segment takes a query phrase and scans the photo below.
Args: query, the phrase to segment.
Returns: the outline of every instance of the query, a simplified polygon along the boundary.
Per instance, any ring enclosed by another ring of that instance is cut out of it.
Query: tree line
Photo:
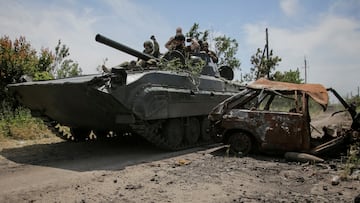
[[[23,76],[25,75],[35,81],[42,80],[47,80],[67,77],[81,75],[82,71],[78,63],[69,58],[70,53],[68,47],[59,40],[53,51],[48,48],[42,48],[39,53],[34,49],[24,36],[21,36],[13,41],[7,36],[2,36],[0,39],[0,98],[1,98],[0,102],[11,100],[10,96],[6,92],[6,85],[11,83],[22,82]]]
[[[276,66],[278,66],[281,61],[281,57],[273,55],[273,51],[271,49],[268,57],[263,54],[264,50],[258,48],[255,54],[251,57],[250,61],[252,65],[250,69],[250,73],[245,74],[241,79],[240,77],[240,82],[248,82],[256,80],[262,77],[267,77],[271,80],[287,82],[299,83],[303,83],[303,79],[301,79],[299,69],[282,72],[280,71],[276,71]],[[210,31],[208,30],[200,31],[199,23],[194,23],[186,35],[188,37],[203,41],[210,41],[210,44],[214,44],[214,50],[217,55],[219,59],[218,66],[226,65],[234,69],[239,69],[241,72],[241,64],[240,60],[235,57],[238,50],[238,43],[236,40],[226,36],[227,35],[218,36],[213,39],[209,39]]]

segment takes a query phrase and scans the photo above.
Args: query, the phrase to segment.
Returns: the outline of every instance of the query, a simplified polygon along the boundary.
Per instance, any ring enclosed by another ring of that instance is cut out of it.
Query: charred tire
[[[85,141],[90,138],[89,137],[89,136],[91,132],[91,130],[79,128],[71,128],[70,131],[73,138],[73,141],[78,142]]]
[[[242,132],[237,132],[230,135],[228,142],[229,143],[231,152],[232,152],[236,154],[242,153],[240,154],[244,156],[247,155],[251,152],[253,148],[255,143],[253,143],[253,141],[250,135]]]

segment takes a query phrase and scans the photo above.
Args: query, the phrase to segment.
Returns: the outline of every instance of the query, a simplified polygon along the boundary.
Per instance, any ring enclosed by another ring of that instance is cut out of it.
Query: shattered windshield
[[[258,91],[258,93],[256,97],[252,97],[248,102],[243,105],[243,108],[253,110],[267,111],[280,112],[285,112],[300,113],[302,108],[301,95],[299,94],[291,93],[293,94],[286,93],[288,94],[282,94],[279,92],[274,91],[270,90],[260,90],[262,91]]]

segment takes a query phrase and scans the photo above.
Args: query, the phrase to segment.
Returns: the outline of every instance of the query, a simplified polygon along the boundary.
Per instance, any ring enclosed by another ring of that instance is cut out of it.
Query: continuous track
[[[199,135],[193,135],[197,137],[190,142],[186,138],[186,133],[187,125],[192,125],[185,122],[186,118],[178,118],[178,120],[182,122],[177,126],[167,126],[172,124],[166,119],[151,121],[140,121],[135,124],[132,124],[131,127],[134,133],[139,135],[157,147],[167,150],[180,150],[210,144],[214,142],[206,135],[202,135],[205,133],[209,133],[202,130],[202,126],[196,125],[200,127],[194,131],[199,133]],[[43,119],[45,123],[52,132],[57,136],[64,140],[75,142],[91,140],[90,132],[87,137],[74,135],[68,130],[66,130],[64,126],[62,126],[55,121],[50,121],[47,119]],[[190,117],[195,118],[200,120],[205,119],[202,117]],[[181,133],[177,132],[180,131]]]

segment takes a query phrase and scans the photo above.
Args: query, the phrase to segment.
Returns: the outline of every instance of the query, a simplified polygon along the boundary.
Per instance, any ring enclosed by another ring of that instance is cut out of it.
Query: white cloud
[[[304,72],[304,56],[307,57],[310,69],[308,71],[308,82],[315,83],[321,83],[328,87],[332,87],[339,90],[343,95],[355,90],[360,85],[359,80],[360,71],[359,66],[359,61],[357,52],[360,48],[360,22],[351,19],[332,15],[328,15],[319,20],[319,22],[311,26],[296,29],[291,29],[279,27],[273,27],[269,26],[269,33],[270,48],[274,50],[274,54],[281,57],[282,61],[277,69],[282,71],[299,68],[301,72]],[[247,33],[246,44],[254,50],[258,47],[264,47],[264,24],[252,24],[244,27]]]
[[[288,16],[295,16],[299,10],[300,6],[298,2],[298,0],[280,0],[280,7],[284,13]]]
[[[59,39],[70,48],[70,58],[79,63],[80,67],[83,69],[84,73],[92,73],[96,72],[96,66],[101,63],[101,59],[98,58],[95,53],[89,52],[85,53],[84,50],[95,50],[96,48],[92,42],[94,39],[94,34],[92,30],[92,26],[97,17],[83,16],[82,13],[75,12],[69,7],[55,7],[37,8],[29,6],[30,3],[18,1],[9,1],[5,7],[0,7],[0,28],[1,26],[0,36],[7,35],[12,39],[18,38],[20,36],[24,36],[38,52],[42,47],[47,48],[54,49]]]
[[[153,11],[152,8],[145,7],[132,1],[126,0],[107,0],[106,2],[112,10],[108,10],[112,13],[111,21],[109,22],[104,21],[103,23],[113,23],[114,27],[112,32],[117,34],[118,39],[125,41],[130,45],[135,45],[135,49],[143,49],[142,45],[144,41],[149,40],[151,35],[155,35],[159,42],[166,42],[171,35],[175,33],[175,28],[168,24],[168,21],[162,15],[157,12]],[[160,46],[160,50],[165,47]]]
[[[77,62],[83,70],[83,74],[95,73],[98,65],[102,64],[104,59],[108,58],[107,66],[114,66],[126,60],[136,60],[136,58],[99,43],[95,41],[95,34],[100,33],[141,51],[143,41],[148,40],[151,34],[155,34],[157,38],[164,41],[165,37],[166,33],[158,34],[159,30],[158,27],[165,24],[158,15],[136,5],[132,2],[124,0],[120,1],[114,1],[100,2],[106,11],[100,14],[95,13],[95,9],[90,6],[77,6],[75,1],[66,1],[59,4],[42,4],[34,7],[31,2],[25,1],[10,1],[0,6],[0,36],[6,35],[13,39],[24,36],[38,52],[42,47],[47,48],[54,49],[59,39],[70,48],[70,58]],[[163,26],[165,32],[167,26]]]

